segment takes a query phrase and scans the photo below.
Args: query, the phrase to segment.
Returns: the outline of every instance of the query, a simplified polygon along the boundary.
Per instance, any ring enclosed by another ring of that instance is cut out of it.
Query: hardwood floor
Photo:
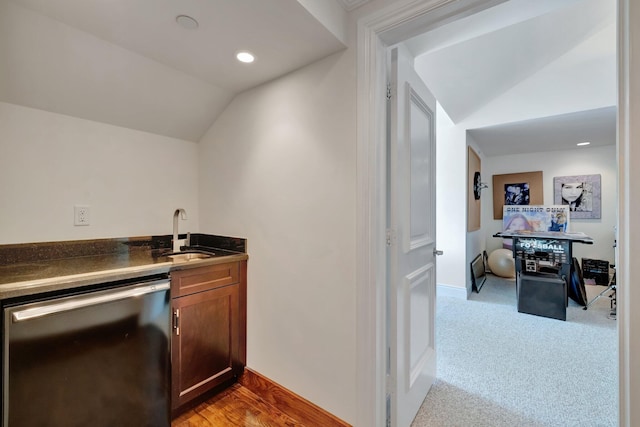
[[[173,420],[172,427],[242,426],[261,426],[301,426],[306,425],[290,417],[262,399],[245,387],[237,383],[230,387]]]
[[[287,426],[310,427],[348,427],[348,424],[325,411],[308,401],[255,372],[245,369],[245,374],[233,385],[175,418],[172,423],[172,427],[276,427]]]

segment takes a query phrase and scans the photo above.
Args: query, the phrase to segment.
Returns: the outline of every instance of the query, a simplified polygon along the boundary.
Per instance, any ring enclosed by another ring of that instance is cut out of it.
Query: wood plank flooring
[[[290,417],[274,406],[266,402],[246,387],[237,383],[174,419],[171,427],[216,427],[220,426],[257,427],[302,426],[306,425]]]
[[[246,369],[238,382],[180,415],[173,420],[172,427],[286,427],[292,426],[303,427],[350,427],[348,424],[301,397],[256,372]]]

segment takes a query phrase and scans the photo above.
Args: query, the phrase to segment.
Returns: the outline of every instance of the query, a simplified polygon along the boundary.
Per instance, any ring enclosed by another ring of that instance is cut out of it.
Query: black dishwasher
[[[73,426],[101,426],[161,427],[170,425],[170,282],[166,277],[141,279],[79,294],[59,295],[46,300],[17,302],[3,306],[3,427],[35,426],[68,427]]]

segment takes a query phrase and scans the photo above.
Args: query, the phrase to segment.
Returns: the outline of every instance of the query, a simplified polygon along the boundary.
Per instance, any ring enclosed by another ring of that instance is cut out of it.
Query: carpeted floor
[[[437,299],[436,340],[438,363],[438,377],[411,427],[575,427],[604,427],[617,425],[617,333],[616,320],[610,319],[610,300],[602,297],[586,310],[570,299],[566,322],[517,312],[516,303],[515,282],[490,275],[480,293],[473,293],[469,300],[441,297]],[[602,286],[586,286],[589,300],[606,288]]]

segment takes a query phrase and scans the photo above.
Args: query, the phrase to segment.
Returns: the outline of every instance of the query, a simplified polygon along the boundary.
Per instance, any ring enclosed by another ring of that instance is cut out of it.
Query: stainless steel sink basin
[[[198,252],[190,252],[186,253],[180,253],[167,256],[174,262],[181,262],[197,260],[211,258],[213,254],[204,253]]]

